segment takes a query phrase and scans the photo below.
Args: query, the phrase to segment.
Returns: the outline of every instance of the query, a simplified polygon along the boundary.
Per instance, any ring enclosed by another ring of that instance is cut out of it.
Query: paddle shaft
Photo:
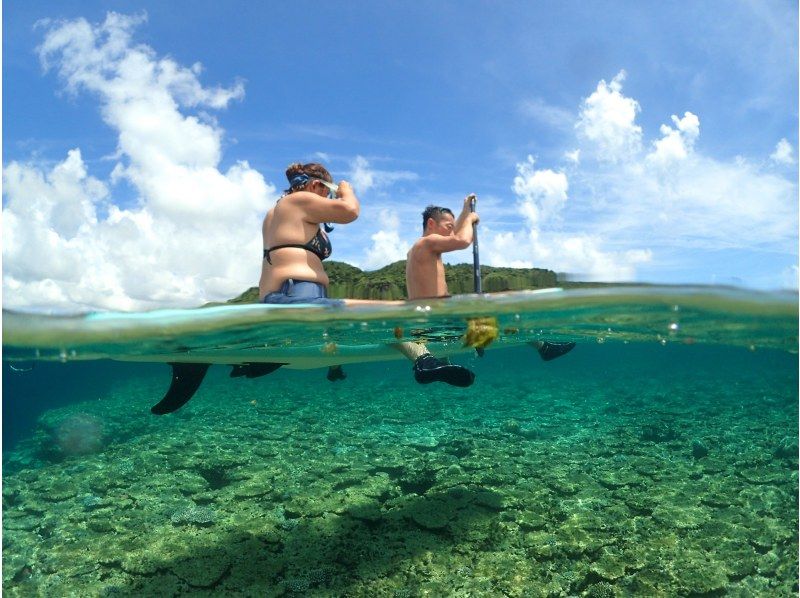
[[[477,223],[473,223],[473,255],[474,277],[474,292],[479,294],[482,293],[482,285],[480,264],[479,255],[479,245],[478,238]],[[470,211],[475,213],[476,198],[475,194],[471,194],[470,199]]]

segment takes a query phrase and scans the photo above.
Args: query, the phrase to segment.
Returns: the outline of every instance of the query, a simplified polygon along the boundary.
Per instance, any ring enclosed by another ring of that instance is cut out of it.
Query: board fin
[[[152,414],[161,415],[176,411],[192,398],[201,384],[211,364],[203,363],[169,363],[172,369],[172,380],[166,395],[155,405],[151,409]]]
[[[286,364],[284,363],[275,363],[267,362],[261,363],[258,362],[254,363],[248,363],[233,365],[230,377],[240,377],[255,378],[269,374]]]
[[[577,344],[573,342],[557,342],[543,341],[542,345],[537,349],[542,360],[549,361],[570,352]]]

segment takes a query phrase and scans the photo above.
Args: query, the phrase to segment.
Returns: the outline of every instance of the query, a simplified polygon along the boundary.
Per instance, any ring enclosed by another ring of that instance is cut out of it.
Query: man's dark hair
[[[428,218],[433,218],[438,224],[443,214],[448,214],[454,216],[453,212],[447,208],[430,205],[426,207],[426,208],[422,214],[423,224],[423,234],[425,230]]]

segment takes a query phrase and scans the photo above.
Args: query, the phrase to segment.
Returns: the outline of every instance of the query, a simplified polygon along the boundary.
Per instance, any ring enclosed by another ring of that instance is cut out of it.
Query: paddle
[[[480,265],[477,227],[477,223],[473,223],[473,262],[474,284],[474,292],[477,294],[482,294],[482,285]],[[468,196],[470,203],[470,211],[474,213],[477,199],[477,196],[473,193]],[[483,357],[484,353],[483,348],[476,347],[476,352],[479,357]]]
[[[482,285],[480,265],[479,254],[479,249],[477,227],[477,223],[473,223],[473,255],[474,277],[474,292],[478,294],[482,294]],[[468,196],[470,203],[470,211],[475,213],[475,207],[477,199],[476,194],[471,194]]]

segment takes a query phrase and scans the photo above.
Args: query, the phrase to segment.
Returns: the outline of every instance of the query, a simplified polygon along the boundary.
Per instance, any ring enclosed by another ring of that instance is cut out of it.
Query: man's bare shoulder
[[[408,257],[411,258],[425,252],[429,252],[429,248],[426,240],[428,237],[424,236],[418,238],[412,245],[408,252]]]
[[[419,238],[412,247],[411,251],[415,251],[424,252],[432,254],[437,254],[441,253],[440,247],[442,243],[446,243],[450,237],[436,234],[429,234]]]

